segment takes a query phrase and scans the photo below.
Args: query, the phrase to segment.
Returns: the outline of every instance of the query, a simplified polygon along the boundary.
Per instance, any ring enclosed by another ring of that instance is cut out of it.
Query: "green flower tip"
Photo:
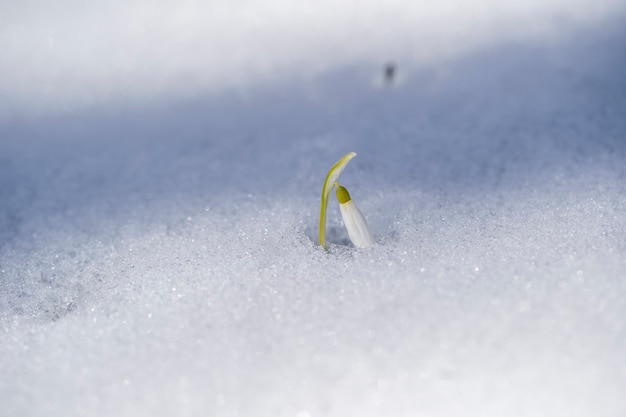
[[[336,184],[336,197],[338,201],[340,204],[344,204],[350,201],[351,199],[350,195],[345,187],[341,186],[337,183]]]

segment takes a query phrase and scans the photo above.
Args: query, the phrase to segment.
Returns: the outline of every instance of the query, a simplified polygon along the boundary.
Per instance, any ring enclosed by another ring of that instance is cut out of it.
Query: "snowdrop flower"
[[[373,239],[368,225],[364,217],[356,204],[352,199],[346,188],[336,183],[336,197],[340,205],[340,209],[344,223],[347,229],[350,239],[356,248],[365,248],[374,244],[374,239]]]
[[[337,187],[336,195],[339,202],[343,220],[351,240],[356,247],[366,247],[372,245],[374,241],[369,230],[367,223],[357,206],[351,199],[349,194],[346,189],[337,183],[339,176],[350,160],[356,156],[356,152],[350,152],[344,156],[332,166],[326,176],[322,189],[320,209],[320,217],[318,235],[318,240],[320,245],[327,249],[325,238],[326,215],[328,200],[333,188]]]

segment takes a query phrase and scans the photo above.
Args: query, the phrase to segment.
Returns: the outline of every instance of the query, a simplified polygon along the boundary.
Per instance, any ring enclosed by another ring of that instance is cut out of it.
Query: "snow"
[[[483,2],[480,10],[450,1],[431,6],[371,1],[359,5],[326,1],[307,8],[276,0],[206,3],[109,2],[106,6],[28,2],[2,6],[0,40],[5,51],[0,61],[0,293],[0,416],[580,416],[618,416],[626,414],[626,82],[624,7],[618,2]],[[340,177],[369,222],[378,244],[365,250],[352,247],[335,201],[328,206],[328,253],[316,245],[319,197],[326,170],[349,150],[359,153]],[[392,59],[397,65],[397,80],[385,88],[382,69]],[[220,65],[203,71],[219,56]]]

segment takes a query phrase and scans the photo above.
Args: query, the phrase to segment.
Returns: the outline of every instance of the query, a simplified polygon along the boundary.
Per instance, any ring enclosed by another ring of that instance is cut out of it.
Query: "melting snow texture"
[[[0,416],[13,416],[621,416],[626,414],[626,39],[624,7],[617,2],[472,2],[465,6],[449,1],[430,7],[401,2],[317,3],[310,8],[281,1],[195,2],[107,2],[107,7],[64,1],[57,6],[37,1],[2,6],[0,76],[0,237]],[[328,253],[316,245],[319,193],[328,167],[349,150],[359,153],[340,178],[367,218],[378,244],[362,251],[351,246],[334,200],[328,212]],[[383,68],[391,60],[398,66],[391,86],[383,83]]]

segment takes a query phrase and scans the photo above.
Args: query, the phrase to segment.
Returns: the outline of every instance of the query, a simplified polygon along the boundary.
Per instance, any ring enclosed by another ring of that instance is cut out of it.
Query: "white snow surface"
[[[66,0],[59,2],[26,1],[0,5],[0,344],[0,417],[8,416],[569,416],[626,416],[626,47],[625,6],[618,1],[438,2],[439,6],[396,1],[294,3],[283,1],[86,3]],[[359,153],[340,178],[366,216],[378,243],[369,249],[355,249],[349,241],[335,201],[331,201],[328,216],[328,253],[316,245],[319,197],[326,170],[349,150]],[[385,87],[382,68],[393,60],[398,76]]]

